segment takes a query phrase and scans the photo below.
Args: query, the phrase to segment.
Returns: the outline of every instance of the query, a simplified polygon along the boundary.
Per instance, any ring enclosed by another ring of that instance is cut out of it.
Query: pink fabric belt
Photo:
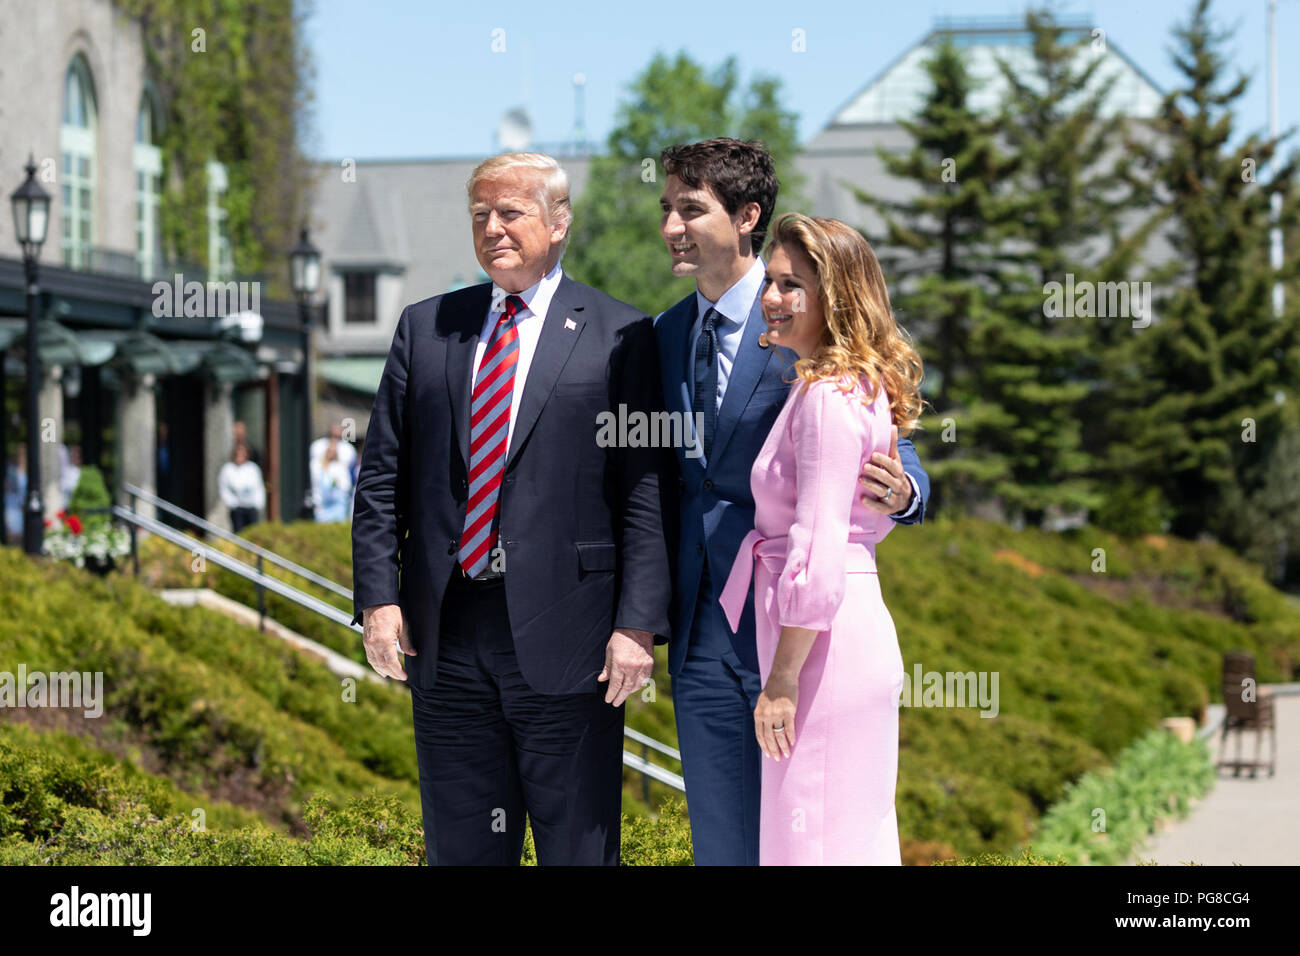
[[[787,555],[788,536],[765,538],[755,529],[750,531],[742,541],[736,558],[719,599],[732,633],[736,632],[752,580],[755,561],[762,561],[771,572],[778,574],[783,570]],[[877,571],[873,548],[867,542],[848,541],[845,572],[873,572]]]

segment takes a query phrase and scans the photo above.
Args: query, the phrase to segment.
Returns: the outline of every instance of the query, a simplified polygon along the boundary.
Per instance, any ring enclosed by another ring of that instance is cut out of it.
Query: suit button
[[[705,491],[711,491],[714,486],[713,480],[707,478],[703,481],[702,486]]]
[[[449,541],[448,555],[455,555],[458,549],[456,540],[453,539]]]
[[[697,554],[704,554],[704,547],[702,543],[697,542],[697,547],[696,545]]]
[[[686,489],[686,483],[683,477],[679,477],[678,479],[679,489]]]
[[[465,479],[461,479],[459,485],[460,483],[460,489],[463,493],[467,491],[467,482]]]

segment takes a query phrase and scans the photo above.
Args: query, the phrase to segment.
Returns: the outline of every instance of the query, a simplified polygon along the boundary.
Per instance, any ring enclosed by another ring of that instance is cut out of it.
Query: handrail
[[[625,736],[675,760],[680,761],[681,757],[680,752],[648,736],[630,728],[625,728]]]
[[[353,600],[353,592],[331,580],[282,557],[240,536],[236,535],[130,483],[123,483],[123,490],[128,494],[178,517],[203,530],[253,553],[259,557],[331,591],[348,600]]]
[[[353,624],[351,615],[268,574],[260,572],[234,557],[212,546],[162,523],[134,512],[121,505],[113,505],[112,510],[114,516],[190,551],[200,550],[204,558],[233,573],[358,633],[363,633],[362,626]]]
[[[131,525],[134,551],[135,528],[139,528],[192,552],[197,550],[205,559],[259,586],[259,605],[261,601],[261,588],[265,588],[293,602],[357,633],[364,633],[362,626],[353,624],[351,615],[272,576],[198,539],[116,503],[110,510],[113,515]],[[642,756],[623,750],[623,765],[643,775],[643,792],[648,803],[648,780],[652,779],[685,793],[684,777],[649,762],[646,750],[653,750],[680,762],[680,752],[625,725],[624,736],[642,746]],[[259,566],[263,558],[284,566],[296,566],[271,552],[258,548]],[[183,518],[196,517],[159,499],[156,503],[175,511]]]

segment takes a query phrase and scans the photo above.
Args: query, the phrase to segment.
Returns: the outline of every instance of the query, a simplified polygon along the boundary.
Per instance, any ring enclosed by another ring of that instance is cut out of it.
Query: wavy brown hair
[[[882,382],[889,398],[892,422],[898,426],[901,438],[917,429],[922,406],[920,390],[924,366],[908,335],[894,318],[882,270],[869,244],[857,230],[838,220],[790,212],[779,219],[774,228],[766,259],[777,245],[801,251],[816,268],[817,291],[825,322],[821,343],[811,355],[795,363],[794,370],[804,381],[850,379],[854,382],[865,375],[875,390]]]

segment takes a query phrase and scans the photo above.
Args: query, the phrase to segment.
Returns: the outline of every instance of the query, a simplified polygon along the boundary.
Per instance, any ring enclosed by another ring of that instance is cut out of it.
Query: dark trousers
[[[431,689],[411,688],[427,858],[430,865],[518,865],[522,854],[526,812],[540,864],[618,865],[622,778],[623,708],[604,703],[605,684],[576,695],[544,695],[533,691],[519,670],[507,615],[504,583],[467,583],[456,570],[443,602],[437,676]]]
[[[730,629],[717,602],[713,600],[707,567],[699,591],[686,659],[671,684],[691,829],[695,865],[758,865],[762,754],[755,737],[753,712],[762,689],[760,675],[742,664],[731,645]]]
[[[258,521],[258,509],[253,507],[236,507],[229,509],[232,529],[235,533],[239,533],[245,527]]]

